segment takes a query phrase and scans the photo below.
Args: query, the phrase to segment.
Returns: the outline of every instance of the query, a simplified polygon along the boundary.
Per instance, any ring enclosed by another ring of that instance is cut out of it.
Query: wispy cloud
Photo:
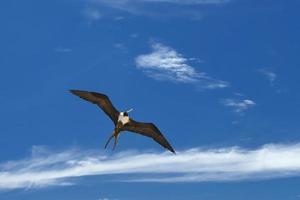
[[[126,45],[123,43],[116,43],[112,46],[114,46],[114,48],[121,50],[126,51],[127,49]]]
[[[281,144],[276,145],[272,144],[266,145],[258,149],[252,150],[244,149],[236,147],[213,149],[205,149],[197,148],[184,151],[178,151],[178,154],[174,155],[170,153],[151,153],[123,152],[110,156],[93,151],[89,151],[69,150],[55,153],[47,152],[43,150],[41,154],[37,153],[28,158],[21,160],[5,162],[0,165],[0,189],[11,189],[37,187],[45,187],[51,185],[69,185],[74,184],[75,177],[127,174],[127,176],[123,176],[122,180],[115,177],[114,181],[139,181],[146,182],[150,181],[161,182],[188,182],[211,181],[226,181],[257,180],[261,179],[294,176],[300,176],[300,143],[296,144]]]
[[[242,100],[234,99],[228,99],[230,98],[221,100],[221,103],[226,106],[233,108],[235,112],[240,113],[242,113],[248,109],[256,105],[256,104],[253,100],[247,99]]]
[[[209,89],[224,88],[230,86],[227,82],[215,79],[212,78],[205,73],[196,71],[196,69],[189,65],[188,60],[190,60],[182,55],[175,50],[169,47],[159,43],[154,43],[152,46],[152,52],[148,54],[139,55],[135,60],[137,68],[143,70],[148,76],[157,80],[165,80],[182,83],[193,83],[197,84],[203,88]]]
[[[266,69],[260,69],[259,72],[265,76],[269,81],[271,85],[273,85],[275,80],[276,80],[277,76],[277,75],[276,73]]]
[[[54,49],[56,52],[63,53],[68,53],[72,51],[72,49],[68,48],[60,47],[58,47]]]
[[[117,199],[113,198],[115,199],[108,198],[104,197],[106,198],[100,198],[97,200],[119,200]]]
[[[90,24],[93,20],[94,21],[98,20],[102,18],[102,14],[101,13],[98,9],[90,7],[88,7],[84,9],[83,14],[89,21]]]
[[[200,14],[198,9],[204,6],[214,6],[223,5],[232,1],[230,0],[113,0],[115,1],[109,0],[89,0],[90,4],[98,6],[98,9],[102,9],[102,11],[108,12],[108,8],[109,9],[135,15],[156,16],[188,16],[192,17],[196,19],[201,18],[201,14]],[[161,9],[170,11],[168,12],[161,12]]]
[[[113,0],[115,1],[107,0],[93,0],[93,2],[97,2],[105,4],[114,6],[115,7],[120,6],[118,7],[132,4],[147,3],[164,3],[173,4],[190,5],[195,5],[202,4],[200,5],[215,4],[222,4],[230,2],[232,0]]]

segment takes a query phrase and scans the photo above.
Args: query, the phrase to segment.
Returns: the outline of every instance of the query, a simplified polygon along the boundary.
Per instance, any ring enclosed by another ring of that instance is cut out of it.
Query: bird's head
[[[121,112],[121,115],[126,116],[128,116],[128,113],[132,111],[134,109],[130,108],[132,109],[127,110],[129,111]]]

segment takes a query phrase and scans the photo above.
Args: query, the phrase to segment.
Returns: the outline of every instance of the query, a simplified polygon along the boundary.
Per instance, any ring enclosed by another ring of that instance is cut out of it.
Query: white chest
[[[130,121],[128,116],[120,115],[119,114],[118,121],[121,122],[123,125],[129,122]]]

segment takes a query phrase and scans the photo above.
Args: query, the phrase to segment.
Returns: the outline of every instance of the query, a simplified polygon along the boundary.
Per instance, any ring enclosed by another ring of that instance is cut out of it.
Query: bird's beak
[[[127,111],[126,112],[128,113],[134,110],[133,109],[132,107],[131,109],[130,109]]]

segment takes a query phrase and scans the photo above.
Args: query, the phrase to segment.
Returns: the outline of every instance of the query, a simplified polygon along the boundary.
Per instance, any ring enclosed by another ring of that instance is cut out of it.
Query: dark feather
[[[80,97],[81,98],[97,105],[109,116],[116,126],[118,120],[119,112],[113,105],[108,97],[108,96],[105,95],[100,93],[84,91],[76,90],[70,90],[71,93]]]
[[[153,123],[149,123],[137,122],[131,119],[130,118],[130,122],[124,125],[123,130],[125,131],[129,131],[137,133],[151,138],[165,148],[174,153],[176,152],[174,150],[167,140],[160,131]]]

